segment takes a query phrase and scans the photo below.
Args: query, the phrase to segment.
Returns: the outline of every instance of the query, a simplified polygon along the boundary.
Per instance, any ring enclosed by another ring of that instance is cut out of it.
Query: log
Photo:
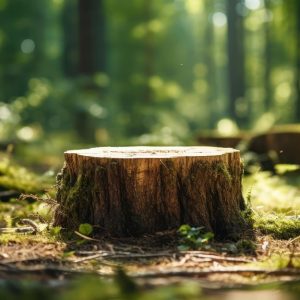
[[[218,236],[226,238],[238,234],[248,226],[241,213],[245,207],[241,189],[241,179],[243,170],[239,151],[231,148],[197,147],[103,147],[79,150],[65,151],[65,165],[57,177],[57,200],[59,204],[55,214],[54,225],[59,225],[66,228],[75,229],[82,223],[90,223],[107,234],[114,236],[134,236],[177,228],[184,223],[193,226],[203,226],[206,230],[214,232]]]

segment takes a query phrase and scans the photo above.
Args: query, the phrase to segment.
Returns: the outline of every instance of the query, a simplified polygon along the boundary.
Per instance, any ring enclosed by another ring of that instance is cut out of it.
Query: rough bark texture
[[[227,237],[238,233],[245,228],[246,224],[241,215],[244,205],[241,188],[242,165],[240,159],[239,151],[228,148],[196,147],[134,147],[112,148],[107,147],[73,151],[66,151],[65,156],[65,164],[57,179],[58,190],[57,195],[57,200],[60,204],[55,217],[55,224],[72,229],[77,228],[80,223],[89,223],[99,227],[103,232],[116,236],[132,236],[170,229],[177,228],[182,224],[189,224],[193,226],[204,226],[207,230],[212,231],[218,236]]]

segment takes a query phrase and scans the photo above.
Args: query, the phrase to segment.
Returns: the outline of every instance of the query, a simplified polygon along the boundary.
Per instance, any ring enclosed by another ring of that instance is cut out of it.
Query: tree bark
[[[297,0],[296,5],[296,81],[295,79],[296,86],[295,91],[296,89],[296,121],[299,122],[300,120],[300,4]]]
[[[240,125],[246,124],[248,115],[247,111],[240,112],[237,110],[237,106],[238,102],[245,102],[245,83],[244,60],[244,40],[243,17],[237,13],[237,6],[240,1],[238,0],[228,0],[227,3],[228,27],[228,40],[227,44],[228,50],[228,68],[229,90],[229,114],[232,119],[238,121],[236,122]]]
[[[105,147],[70,151],[65,152],[65,164],[57,179],[57,200],[59,204],[55,217],[55,224],[71,229],[76,229],[80,223],[89,223],[100,228],[103,232],[115,236],[134,236],[142,234],[177,228],[182,224],[189,224],[193,226],[201,226],[221,237],[230,237],[240,233],[247,225],[240,212],[245,208],[241,190],[242,167],[239,151],[229,148],[197,147]]]
[[[79,14],[79,74],[92,75],[96,72],[100,72],[105,70],[105,25],[104,4],[102,0],[79,0],[78,4]]]

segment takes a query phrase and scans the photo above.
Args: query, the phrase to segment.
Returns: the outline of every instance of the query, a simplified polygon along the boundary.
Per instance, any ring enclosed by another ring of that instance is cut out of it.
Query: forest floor
[[[216,241],[196,228],[183,228],[189,233],[185,235],[176,230],[158,233],[137,238],[125,238],[121,239],[99,236],[91,232],[88,224],[71,233],[66,233],[62,228],[52,227],[51,222],[55,206],[54,175],[48,172],[40,177],[15,164],[9,156],[3,155],[0,165],[0,252],[0,299],[54,299],[54,294],[50,291],[55,291],[55,298],[64,299],[74,298],[79,299],[142,299],[216,299],[220,296],[224,298],[254,296],[276,299],[298,299],[300,292],[299,286],[300,280],[300,172],[298,166],[276,166],[277,174],[255,170],[244,178],[244,194],[251,213],[254,229],[254,236],[250,239],[247,233],[237,241]]]

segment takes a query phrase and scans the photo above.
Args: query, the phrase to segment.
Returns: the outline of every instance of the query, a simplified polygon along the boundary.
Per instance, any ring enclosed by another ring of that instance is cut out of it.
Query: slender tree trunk
[[[296,119],[299,123],[300,121],[300,3],[298,2],[296,2],[296,9],[297,13],[296,18],[296,62]]]
[[[65,75],[68,76],[73,77],[77,75],[78,48],[77,46],[78,44],[77,32],[76,30],[78,21],[77,14],[77,2],[72,0],[65,0],[62,12],[62,18],[63,40],[62,66]]]
[[[149,77],[153,76],[154,70],[154,54],[153,37],[153,33],[148,29],[146,32],[145,39],[145,43],[144,48],[145,58],[144,73],[146,80],[144,95],[144,102],[146,103],[150,103],[152,99],[152,91],[148,83]],[[152,2],[148,0],[144,0],[144,6],[145,22],[149,22],[151,20],[152,16]]]
[[[237,104],[241,102],[245,108],[245,83],[244,60],[244,38],[243,21],[243,17],[237,14],[237,6],[240,1],[238,0],[227,0],[228,31],[228,68],[229,90],[229,114],[232,119],[236,120],[239,125],[244,125],[247,120],[248,111],[241,111],[237,110]]]
[[[79,13],[79,64],[78,68],[80,74],[90,75],[96,72],[105,71],[105,27],[104,4],[103,0],[79,0],[79,7],[78,5]]]
[[[216,84],[215,77],[216,79],[215,67],[215,63],[213,53],[214,53],[213,49],[214,45],[214,31],[213,24],[207,21],[205,31],[205,42],[206,46],[205,51],[205,62],[207,66],[207,79],[209,88],[207,94],[207,106],[208,122],[209,128],[215,128],[215,123],[218,118],[218,111],[216,111],[216,93],[217,95],[216,88]],[[209,14],[213,12],[214,6],[214,2],[210,0],[206,0],[206,6]]]
[[[265,48],[264,61],[265,71],[264,76],[265,94],[264,107],[265,111],[270,111],[272,104],[272,94],[270,77],[271,73],[271,64],[272,66],[271,51],[272,47],[271,34],[270,22],[265,22],[264,28],[265,32]],[[268,14],[271,10],[271,4],[270,0],[265,0],[265,8]]]

